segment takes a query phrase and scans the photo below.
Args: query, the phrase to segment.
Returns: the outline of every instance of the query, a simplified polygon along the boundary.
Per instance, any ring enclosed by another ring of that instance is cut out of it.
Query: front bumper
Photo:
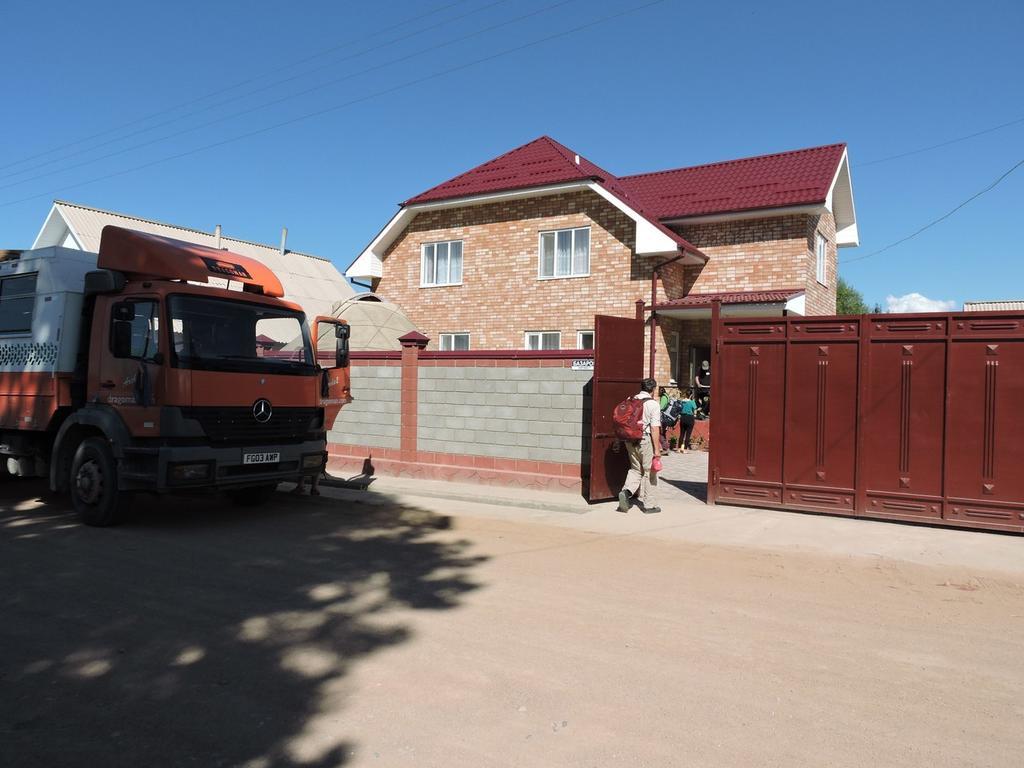
[[[258,445],[242,447],[182,446],[162,446],[146,453],[145,461],[141,464],[126,457],[122,462],[121,487],[125,489],[152,490],[159,492],[208,489],[215,490],[228,489],[298,480],[321,472],[326,465],[326,446],[322,439],[282,445]],[[174,477],[174,467],[206,465],[208,470],[202,478],[184,479]],[[279,453],[279,459],[276,463],[243,464],[243,455],[248,453]]]

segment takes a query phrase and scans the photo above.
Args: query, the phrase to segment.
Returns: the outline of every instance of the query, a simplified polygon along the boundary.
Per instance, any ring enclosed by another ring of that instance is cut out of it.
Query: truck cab
[[[70,312],[78,308],[78,334],[66,333],[60,343],[76,346],[72,371],[55,373],[64,380],[45,424],[39,423],[35,458],[47,462],[52,489],[69,492],[75,507],[87,524],[106,525],[116,522],[135,492],[223,491],[238,504],[260,503],[283,481],[300,481],[323,471],[326,461],[326,434],[342,406],[351,399],[348,372],[348,325],[334,318],[320,317],[310,326],[301,307],[284,299],[280,282],[266,266],[240,255],[115,227],[104,228],[95,269],[83,274],[81,302],[69,302]],[[318,354],[313,339],[327,339],[332,345]],[[17,440],[22,455],[33,442],[23,434]]]

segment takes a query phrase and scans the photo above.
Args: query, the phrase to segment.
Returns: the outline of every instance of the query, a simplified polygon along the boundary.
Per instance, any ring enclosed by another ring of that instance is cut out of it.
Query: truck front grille
[[[183,417],[198,421],[208,437],[215,442],[229,442],[243,444],[265,444],[307,438],[311,432],[319,431],[322,427],[321,408],[274,408],[270,419],[263,423],[256,421],[251,407],[187,407],[181,409]]]

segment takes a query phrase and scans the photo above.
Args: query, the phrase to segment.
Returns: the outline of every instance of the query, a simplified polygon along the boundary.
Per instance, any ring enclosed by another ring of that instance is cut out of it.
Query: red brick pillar
[[[429,343],[429,338],[416,331],[412,331],[399,338],[402,347],[401,366],[401,407],[400,458],[402,462],[415,462],[417,453],[418,403],[418,367],[419,353]]]

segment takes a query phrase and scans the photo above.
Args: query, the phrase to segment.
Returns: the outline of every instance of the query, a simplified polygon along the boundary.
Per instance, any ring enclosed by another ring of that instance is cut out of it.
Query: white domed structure
[[[362,293],[335,303],[332,309],[333,316],[347,321],[351,329],[350,346],[351,351],[390,351],[402,349],[398,338],[417,328],[398,306],[372,293]]]

